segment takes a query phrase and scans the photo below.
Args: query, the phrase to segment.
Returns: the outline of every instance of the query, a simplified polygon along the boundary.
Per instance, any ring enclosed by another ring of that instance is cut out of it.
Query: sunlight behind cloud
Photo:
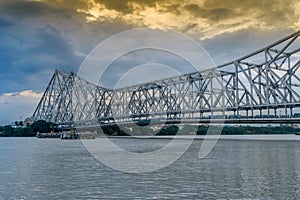
[[[88,8],[87,10],[81,9],[77,9],[78,12],[81,12],[87,14],[87,18],[86,16],[87,22],[99,21],[112,20],[119,18],[118,17],[122,14],[121,13],[115,10],[110,10],[106,8],[104,4],[98,3],[97,3],[93,0],[89,0],[88,3]]]
[[[273,30],[282,29],[284,24],[286,28],[299,29],[299,3],[294,1],[290,0],[290,6],[286,6],[287,4],[280,1],[275,1],[272,3],[258,2],[254,1],[249,3],[245,2],[236,3],[229,1],[227,4],[221,3],[217,0],[211,1],[205,1],[201,0],[192,2],[188,1],[161,1],[148,4],[142,1],[126,1],[121,4],[126,7],[126,12],[121,9],[117,9],[119,5],[116,2],[115,9],[108,8],[105,1],[89,0],[86,8],[77,9],[77,12],[86,14],[86,22],[118,21],[136,27],[147,27],[155,29],[171,29],[194,35],[200,39],[212,38],[223,33],[230,33],[249,28],[255,28],[261,30]]]

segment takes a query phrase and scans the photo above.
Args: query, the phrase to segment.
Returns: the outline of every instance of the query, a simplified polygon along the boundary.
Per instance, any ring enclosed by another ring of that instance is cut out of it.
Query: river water
[[[0,138],[0,199],[300,199],[300,141],[284,141],[279,139],[266,141],[253,139],[241,140],[219,140],[212,152],[205,159],[199,159],[198,155],[202,140],[195,140],[183,156],[169,166],[154,172],[138,174],[132,174],[113,170],[98,161],[90,155],[80,141],[71,140],[24,138]],[[133,145],[141,151],[145,148],[158,147],[166,143],[169,139],[137,139],[113,138],[115,143],[124,147]],[[273,136],[265,136],[271,138]]]

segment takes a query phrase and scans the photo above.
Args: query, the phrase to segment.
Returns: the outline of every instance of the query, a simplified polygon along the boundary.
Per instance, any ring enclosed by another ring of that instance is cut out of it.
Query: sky
[[[55,69],[68,70],[77,72],[79,67],[89,53],[97,44],[114,35],[127,30],[146,27],[158,30],[173,30],[185,34],[200,43],[207,51],[217,65],[228,62],[247,54],[300,29],[300,2],[296,0],[254,0],[250,1],[218,0],[83,0],[0,0],[0,125],[8,124],[17,120],[22,120],[32,115]],[[115,75],[113,69],[110,73],[106,73],[107,77]],[[122,67],[120,63],[116,66]]]

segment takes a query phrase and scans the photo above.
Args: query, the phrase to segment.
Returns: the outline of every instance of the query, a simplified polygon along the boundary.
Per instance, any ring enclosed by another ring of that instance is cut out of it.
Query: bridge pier
[[[262,109],[259,110],[260,114],[259,113],[260,117],[261,119],[262,117]]]

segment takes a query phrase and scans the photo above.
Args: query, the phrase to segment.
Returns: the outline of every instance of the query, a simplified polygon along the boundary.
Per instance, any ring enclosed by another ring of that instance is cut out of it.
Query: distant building
[[[26,118],[24,122],[24,126],[26,126],[26,127],[31,125],[33,122],[34,121],[30,118]]]

